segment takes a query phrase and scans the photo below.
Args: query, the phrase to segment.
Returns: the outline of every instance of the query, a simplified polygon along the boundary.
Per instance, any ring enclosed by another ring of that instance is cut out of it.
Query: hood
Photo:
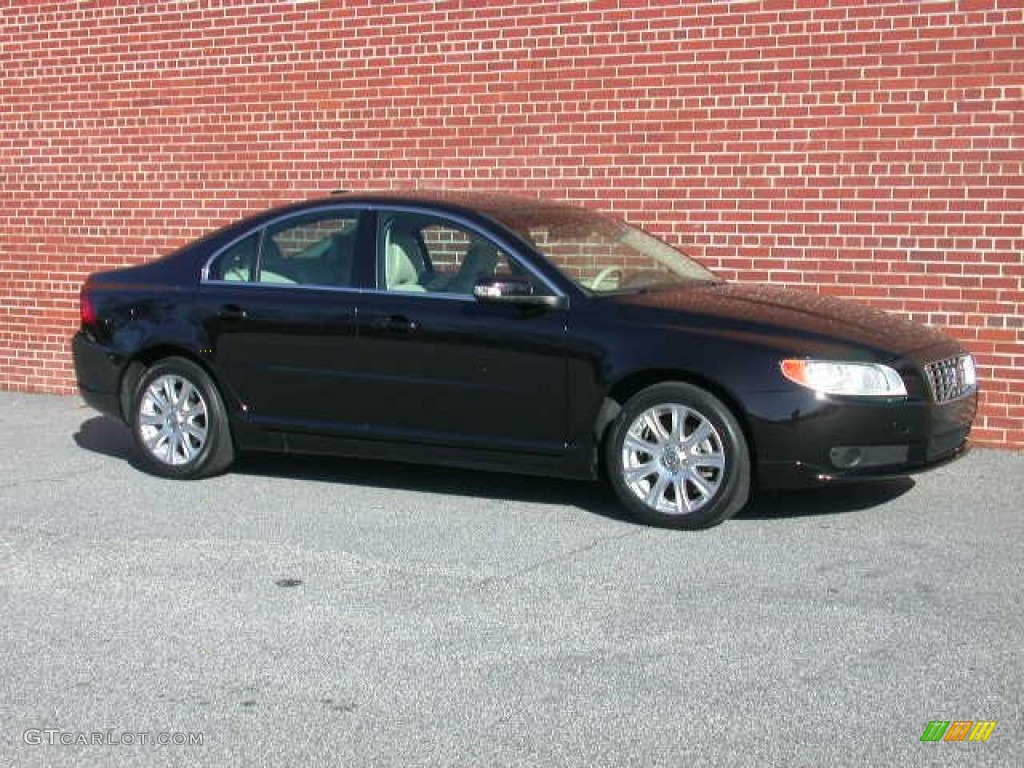
[[[879,358],[892,358],[938,344],[949,344],[949,338],[939,331],[862,304],[808,292],[791,291],[763,285],[716,283],[698,283],[669,289],[660,289],[634,294],[618,294],[609,296],[628,316],[651,311],[666,314],[658,320],[668,325],[694,325],[734,334],[784,336],[793,353],[817,354],[822,346],[855,346],[872,349]]]

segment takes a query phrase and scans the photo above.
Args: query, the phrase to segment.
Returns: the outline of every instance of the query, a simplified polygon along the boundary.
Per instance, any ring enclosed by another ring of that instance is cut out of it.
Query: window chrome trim
[[[419,215],[427,215],[455,223],[460,228],[469,230],[500,248],[507,257],[512,259],[547,288],[555,299],[568,300],[570,296],[519,254],[519,248],[505,238],[489,230],[482,230],[480,225],[460,215],[415,204],[368,202],[354,202],[348,203],[326,203],[310,208],[290,212],[267,220],[231,240],[216,250],[206,261],[200,272],[200,285],[247,287],[272,287],[276,289],[293,289],[359,293],[364,294],[403,295],[477,301],[472,294],[450,294],[434,291],[390,291],[376,287],[364,288],[294,283],[263,283],[256,281],[228,281],[208,278],[210,267],[223,253],[254,234],[259,236],[261,243],[266,231],[288,220],[305,217],[323,212],[327,213],[353,211],[360,219],[363,213],[372,211],[377,214],[384,212],[409,213]],[[380,277],[376,272],[378,266],[379,254],[374,252],[375,279],[379,281]],[[380,221],[374,237],[375,244],[379,234]]]
[[[203,284],[215,286],[242,287],[247,289],[296,290],[365,295],[379,295],[393,297],[427,298],[476,302],[475,297],[471,294],[458,294],[430,291],[391,291],[374,288],[363,288],[340,286],[333,286],[314,284],[243,281],[214,280],[204,280]]]
[[[244,281],[214,280],[203,280],[203,285],[251,288],[257,289],[261,288],[279,290],[307,290],[328,292],[366,293],[365,289],[352,287],[334,286],[315,284],[289,283]]]

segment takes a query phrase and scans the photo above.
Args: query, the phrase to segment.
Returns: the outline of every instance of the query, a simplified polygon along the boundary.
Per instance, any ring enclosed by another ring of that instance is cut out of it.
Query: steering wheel
[[[591,282],[591,289],[597,290],[602,283],[607,279],[613,276],[617,276],[620,282],[623,275],[622,268],[615,266],[610,266],[601,270],[595,278]]]

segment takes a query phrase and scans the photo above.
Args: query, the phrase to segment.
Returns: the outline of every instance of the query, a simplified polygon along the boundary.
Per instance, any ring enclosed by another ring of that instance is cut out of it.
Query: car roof
[[[385,204],[400,203],[412,203],[445,206],[453,206],[477,209],[508,205],[514,207],[525,205],[531,206],[542,205],[560,205],[555,203],[536,198],[493,191],[433,189],[411,189],[407,190],[383,190],[358,192],[345,190],[340,190],[332,194],[331,199],[348,199]]]
[[[356,192],[340,190],[329,197],[308,201],[308,204],[321,205],[341,201],[357,204],[363,203],[376,206],[410,205],[431,207],[455,213],[486,216],[498,220],[511,216],[518,217],[524,214],[546,211],[583,211],[577,206],[538,198],[491,191],[427,189]]]
[[[231,223],[214,234],[219,236],[233,235],[251,228],[260,227],[277,219],[340,204],[356,206],[381,207],[423,207],[473,220],[486,220],[513,229],[537,219],[549,220],[552,215],[575,218],[581,216],[600,216],[600,211],[566,203],[491,191],[425,189],[356,192],[341,189],[328,196],[322,196],[280,205],[257,212]]]

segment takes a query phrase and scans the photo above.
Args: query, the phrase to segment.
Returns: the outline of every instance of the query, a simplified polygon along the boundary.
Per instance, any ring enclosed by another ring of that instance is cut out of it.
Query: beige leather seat
[[[388,233],[386,252],[385,275],[385,284],[388,290],[414,292],[425,292],[426,288],[419,283],[419,271],[416,263],[422,263],[422,259],[417,258],[420,248],[416,238],[408,233],[393,230]]]
[[[468,250],[458,271],[446,288],[447,293],[472,294],[473,287],[477,280],[487,277],[493,277],[500,260],[500,254],[493,246],[479,239],[474,239]]]

